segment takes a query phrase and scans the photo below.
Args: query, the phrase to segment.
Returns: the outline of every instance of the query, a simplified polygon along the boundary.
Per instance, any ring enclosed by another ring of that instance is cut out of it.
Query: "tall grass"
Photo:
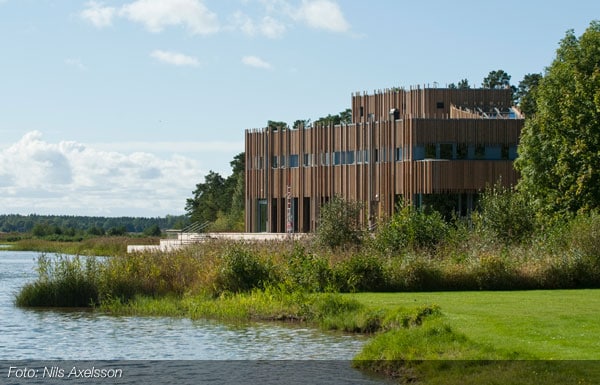
[[[15,301],[17,306],[30,307],[40,306],[45,307],[88,307],[99,303],[99,283],[102,278],[103,266],[93,257],[82,258],[57,255],[55,259],[49,258],[45,253],[38,257],[38,281],[26,284],[18,294]]]

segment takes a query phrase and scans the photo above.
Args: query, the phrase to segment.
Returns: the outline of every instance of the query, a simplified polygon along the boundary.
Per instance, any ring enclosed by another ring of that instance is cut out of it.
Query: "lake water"
[[[241,325],[230,325],[211,321],[161,317],[127,317],[113,316],[91,311],[74,311],[23,309],[14,306],[14,298],[20,287],[36,278],[35,266],[38,253],[0,250],[0,371],[0,378],[6,378],[12,362],[36,361],[38,377],[13,383],[31,383],[45,372],[51,373],[46,363],[52,361],[85,360],[91,363],[107,359],[115,365],[116,360],[126,360],[128,365],[148,367],[148,360],[155,360],[162,369],[157,369],[159,374],[169,373],[166,362],[179,367],[183,361],[197,369],[199,360],[204,362],[203,370],[213,373],[234,372],[238,374],[249,368],[255,374],[258,361],[272,373],[287,365],[296,369],[285,369],[298,375],[309,366],[316,373],[332,372],[328,377],[344,378],[343,383],[382,383],[350,367],[349,361],[361,348],[366,340],[359,336],[324,332],[301,326],[282,325],[273,323],[257,323]],[[200,383],[196,375],[189,375],[191,383]],[[224,379],[223,375],[214,376],[212,384]],[[240,383],[248,383],[248,374],[240,377]],[[60,373],[63,368],[57,366],[53,373]],[[10,378],[16,379],[14,368]],[[231,370],[234,364],[243,366]],[[307,378],[301,375],[300,380],[306,382]],[[258,383],[269,383],[265,378]],[[236,382],[231,378],[224,383]],[[287,383],[294,383],[289,376]]]

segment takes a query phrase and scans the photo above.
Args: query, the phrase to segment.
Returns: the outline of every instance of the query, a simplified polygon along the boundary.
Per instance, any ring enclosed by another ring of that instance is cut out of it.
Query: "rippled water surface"
[[[0,353],[0,359],[34,359],[89,360],[93,359],[164,360],[198,360],[295,359],[338,360],[351,359],[363,345],[365,339],[354,336],[320,332],[309,328],[278,325],[272,323],[235,326],[209,321],[156,317],[117,317],[89,311],[68,311],[21,309],[14,306],[14,297],[19,288],[36,277],[35,269],[37,253],[0,251]]]

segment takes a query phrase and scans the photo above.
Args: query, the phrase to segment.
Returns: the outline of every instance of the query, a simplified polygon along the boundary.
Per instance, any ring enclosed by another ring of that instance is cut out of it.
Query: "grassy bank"
[[[54,241],[32,237],[22,237],[15,241],[7,241],[3,243],[8,249],[16,251],[35,251],[45,253],[55,253],[75,255],[102,256],[113,256],[126,254],[128,245],[137,244],[159,244],[159,237],[137,237],[117,236],[105,237],[90,237],[79,240],[68,241]]]
[[[202,295],[158,298],[138,297],[126,303],[115,301],[103,304],[101,310],[120,315],[151,315],[208,318],[238,322],[253,320],[282,320],[304,322],[322,329],[371,334],[371,339],[354,361],[356,367],[393,376],[401,383],[442,384],[593,384],[600,380],[600,370],[594,362],[599,358],[597,336],[600,332],[597,316],[600,305],[600,290],[544,291],[515,292],[387,293],[336,294],[330,293],[291,293],[273,288],[246,293],[224,295],[217,298]]]

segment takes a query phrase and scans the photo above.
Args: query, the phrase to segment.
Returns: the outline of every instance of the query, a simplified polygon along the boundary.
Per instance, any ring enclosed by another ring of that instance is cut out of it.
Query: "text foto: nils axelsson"
[[[123,370],[118,368],[97,368],[93,366],[89,368],[79,368],[74,366],[69,369],[65,369],[58,366],[45,367],[37,369],[33,368],[9,366],[7,378],[69,378],[122,378],[123,374]]]

